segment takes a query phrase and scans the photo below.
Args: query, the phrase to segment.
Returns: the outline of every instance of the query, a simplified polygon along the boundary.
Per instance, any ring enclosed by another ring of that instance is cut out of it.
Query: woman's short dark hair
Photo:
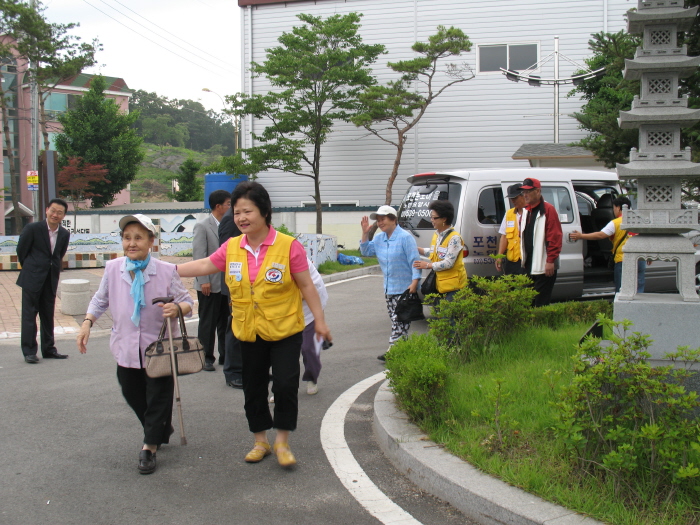
[[[231,195],[231,205],[233,209],[239,199],[244,198],[253,202],[259,210],[261,214],[265,218],[267,226],[271,226],[272,208],[271,201],[267,190],[259,183],[252,181],[246,181],[238,184]]]
[[[433,211],[438,214],[438,216],[445,219],[447,224],[452,225],[454,218],[454,209],[453,205],[449,201],[443,200],[438,200],[430,202],[428,209]]]
[[[616,198],[613,200],[613,206],[615,206],[621,209],[623,205],[626,205],[630,210],[631,208],[631,202],[629,198],[625,196],[621,196]]]

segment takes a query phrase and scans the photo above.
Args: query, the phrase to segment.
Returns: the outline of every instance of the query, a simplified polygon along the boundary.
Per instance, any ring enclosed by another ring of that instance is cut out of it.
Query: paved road
[[[347,388],[384,369],[376,356],[386,349],[389,329],[379,275],[329,285],[328,320],[334,335],[334,347],[324,353],[319,395],[309,396],[300,388],[300,420],[291,442],[299,463],[294,471],[283,471],[272,456],[253,466],[241,460],[252,444],[243,413],[243,392],[226,387],[220,369],[182,378],[181,386],[186,434],[190,444],[180,447],[178,435],[158,453],[158,472],[147,477],[135,471],[141,435],[137,421],[121,397],[115,375],[116,366],[108,350],[106,333],[92,339],[87,356],[78,355],[73,338],[59,337],[58,350],[71,356],[67,361],[43,361],[38,365],[28,365],[22,360],[17,338],[0,344],[0,525],[77,524],[103,525],[143,523],[150,525],[245,524],[380,524],[349,494],[332,469],[320,444],[319,429],[327,409]],[[354,457],[380,490],[424,525],[470,523],[460,512],[422,492],[394,470],[380,452],[371,429],[372,399],[378,384],[363,393],[347,413],[344,433]],[[426,331],[425,322],[415,323],[414,331]]]

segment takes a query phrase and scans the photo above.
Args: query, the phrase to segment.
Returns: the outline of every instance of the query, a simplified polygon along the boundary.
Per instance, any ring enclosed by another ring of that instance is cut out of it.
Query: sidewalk
[[[0,271],[0,330],[0,339],[19,338],[21,329],[21,314],[22,292],[21,288],[15,284],[20,271]],[[59,284],[56,301],[54,317],[54,335],[77,334],[85,315],[72,316],[61,313],[61,301],[60,297],[61,289]],[[71,279],[87,279],[90,283],[91,297],[98,288],[104,272],[104,268],[85,268],[83,269],[64,269],[60,275],[60,280]],[[95,324],[93,329],[110,330],[112,326],[111,310],[107,311]],[[197,295],[193,287],[194,278],[183,278],[183,283],[195,302],[193,313],[193,317],[197,317]],[[180,264],[191,260],[191,258],[164,256],[162,260],[176,264]]]
[[[20,337],[22,290],[15,284],[20,271],[0,271],[0,336],[0,340]],[[54,317],[54,335],[77,334],[84,319],[84,314],[76,316],[65,315],[61,311],[61,288],[59,284],[56,301]],[[60,280],[71,279],[84,279],[89,281],[91,296],[97,291],[104,272],[104,268],[87,268],[83,269],[68,269],[61,271]],[[324,282],[331,282],[348,279],[371,273],[380,273],[379,266],[370,266],[353,270],[324,276]],[[194,278],[182,278],[183,283],[194,301],[193,319],[198,317],[198,308],[197,295],[194,289]],[[110,330],[112,326],[111,310],[107,310],[94,325],[93,330]],[[191,261],[191,257],[162,256],[162,260],[176,264],[180,264]]]

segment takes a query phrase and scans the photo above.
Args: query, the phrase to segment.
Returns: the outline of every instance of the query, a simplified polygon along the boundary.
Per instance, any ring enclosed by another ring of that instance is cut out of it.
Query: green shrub
[[[291,231],[283,224],[282,224],[277,227],[276,225],[275,227],[276,231],[277,231],[283,234],[291,236],[295,238],[297,237],[297,234]]]
[[[638,500],[648,498],[650,494],[661,500],[672,501],[679,492],[699,494],[700,490],[700,426],[694,416],[700,406],[697,393],[686,391],[684,384],[692,374],[688,369],[689,365],[700,363],[700,351],[683,347],[667,357],[682,366],[652,367],[647,361],[650,355],[646,350],[650,343],[649,337],[638,333],[627,333],[630,322],[615,323],[601,315],[600,322],[612,333],[610,346],[603,347],[599,339],[589,338],[581,345],[575,358],[575,376],[556,404],[558,411],[555,433],[565,446],[576,469],[582,474],[592,474],[603,480],[612,482],[620,497]]]
[[[610,317],[612,316],[612,303],[605,300],[597,300],[593,301],[573,301],[560,303],[556,303],[536,308],[532,308],[532,323],[539,326],[545,326],[555,329],[563,326],[567,324],[588,323],[593,323],[600,314]]]
[[[464,359],[468,359],[474,355],[483,352],[491,343],[520,328],[531,320],[531,302],[536,293],[529,285],[531,281],[526,275],[507,275],[496,279],[481,277],[472,277],[470,285],[457,292],[453,301],[442,301],[435,306],[433,319],[429,320],[430,330],[442,346],[453,347],[454,351]]]
[[[419,334],[397,342],[386,355],[387,376],[394,391],[400,407],[415,421],[421,421],[433,417],[438,417],[444,406],[444,388],[448,370],[448,351],[437,342],[434,337],[428,334]]]

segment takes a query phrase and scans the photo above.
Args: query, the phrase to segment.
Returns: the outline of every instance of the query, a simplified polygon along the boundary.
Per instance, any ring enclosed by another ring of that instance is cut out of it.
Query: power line
[[[87,4],[100,12],[109,18],[115,21],[143,38],[173,54],[179,58],[186,61],[207,71],[221,78],[226,78],[218,71],[213,71],[207,68],[201,64],[193,61],[178,54],[172,50],[162,45],[155,41],[140,33],[136,30],[108,14],[103,11],[94,5],[90,4],[87,0],[82,0]]]
[[[186,41],[179,36],[173,33],[153,22],[147,18],[141,15],[118,0],[112,0],[120,5],[159,29],[177,38],[184,43],[208,55],[222,63],[226,65],[233,66],[233,65],[220,58],[213,55],[209,52],[198,47]],[[192,53],[184,48],[182,48],[187,51]]]

